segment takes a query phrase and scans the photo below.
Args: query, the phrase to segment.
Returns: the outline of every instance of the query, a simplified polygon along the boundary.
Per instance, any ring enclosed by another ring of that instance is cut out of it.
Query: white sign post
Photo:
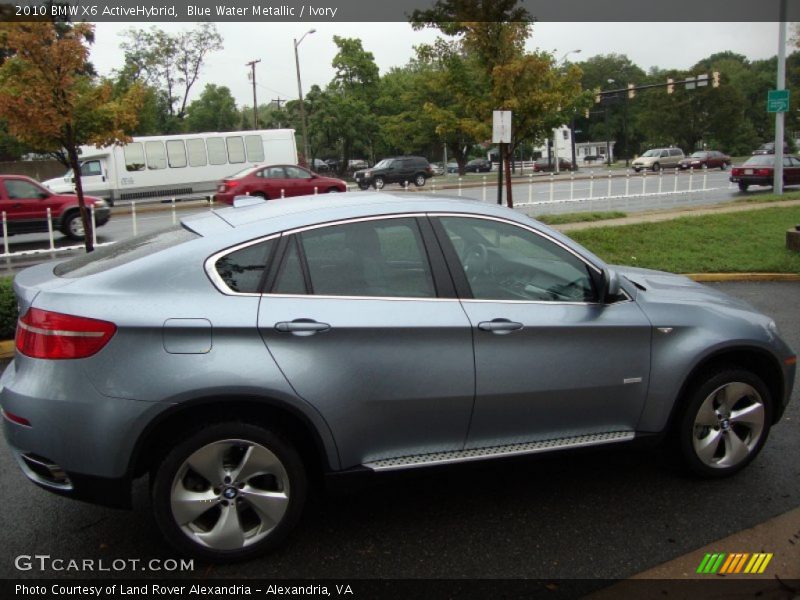
[[[512,111],[493,111],[493,123],[492,142],[500,145],[499,151],[498,172],[498,183],[497,204],[501,206],[502,202],[503,161],[504,149],[503,144],[511,143],[512,125]],[[509,197],[509,205],[511,205],[510,194],[510,186],[507,193]]]

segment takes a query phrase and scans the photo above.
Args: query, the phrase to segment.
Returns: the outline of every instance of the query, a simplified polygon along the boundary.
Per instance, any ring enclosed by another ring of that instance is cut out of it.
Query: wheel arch
[[[144,430],[137,440],[128,465],[128,476],[136,478],[150,471],[161,457],[173,446],[177,439],[209,421],[225,421],[238,420],[268,427],[273,426],[294,445],[312,475],[317,475],[334,470],[323,439],[309,418],[299,410],[271,397],[261,397],[253,395],[209,395],[176,404],[159,414]]]
[[[779,420],[782,413],[780,409],[785,385],[782,369],[778,360],[764,349],[751,346],[739,346],[719,349],[709,355],[702,358],[691,370],[680,387],[671,411],[664,432],[671,431],[674,427],[688,399],[688,392],[700,382],[704,374],[725,367],[739,368],[752,372],[760,378],[769,391],[773,404],[773,424]]]

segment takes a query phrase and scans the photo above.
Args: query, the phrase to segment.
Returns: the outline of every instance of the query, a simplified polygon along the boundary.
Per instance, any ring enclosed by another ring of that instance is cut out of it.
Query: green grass
[[[800,191],[790,191],[781,195],[775,194],[759,194],[751,195],[735,200],[735,203],[770,203],[796,200],[800,200]]]
[[[604,212],[578,212],[562,214],[549,214],[536,216],[535,218],[543,223],[550,225],[556,225],[568,223],[585,222],[590,222],[613,219],[622,218],[626,217],[627,213],[619,211],[608,211]]]
[[[637,266],[682,273],[719,272],[767,272],[800,273],[800,254],[786,249],[785,234],[788,229],[800,223],[800,207],[776,207],[762,210],[693,217],[684,217],[670,221],[613,227],[600,227],[571,232],[570,236],[610,263]]]

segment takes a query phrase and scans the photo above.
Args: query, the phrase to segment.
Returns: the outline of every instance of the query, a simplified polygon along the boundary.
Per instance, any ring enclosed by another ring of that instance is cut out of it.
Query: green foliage
[[[237,110],[235,101],[229,89],[224,86],[217,86],[213,84],[207,84],[201,95],[188,106],[186,117],[186,131],[193,132],[220,131],[220,132],[236,130],[241,126],[241,117]]]
[[[12,339],[15,335],[15,331],[18,315],[17,301],[13,289],[13,277],[2,277],[0,280],[0,340]]]
[[[589,222],[600,221],[627,217],[627,213],[619,211],[601,211],[597,212],[579,212],[560,214],[547,214],[534,217],[541,222],[550,225],[554,225],[581,222]]]

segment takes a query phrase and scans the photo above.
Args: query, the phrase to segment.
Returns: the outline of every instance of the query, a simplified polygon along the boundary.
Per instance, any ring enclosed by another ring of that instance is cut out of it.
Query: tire
[[[727,163],[723,162],[722,162],[720,166],[720,170],[723,171],[725,171],[727,168]]]
[[[331,187],[325,191],[329,194],[334,193],[339,193],[339,189],[335,187]]]
[[[661,168],[661,167],[660,163],[656,162],[651,167],[653,172],[658,172]]]
[[[295,525],[301,514],[308,488],[306,471],[298,452],[275,431],[254,424],[233,421],[218,423],[208,423],[188,435],[166,454],[151,476],[151,493],[155,519],[166,540],[177,550],[187,555],[215,562],[231,562],[249,559],[273,549],[282,542]],[[244,470],[249,472],[239,480],[237,474]]]
[[[373,186],[374,184],[375,189],[380,190],[384,188],[385,184],[385,180],[382,176],[378,176],[374,178],[374,181]]]
[[[76,240],[85,240],[85,234],[82,220],[80,215],[80,211],[75,210],[75,211],[68,213],[62,225],[62,232],[71,239]]]
[[[750,185],[742,181],[738,181],[738,187],[741,192],[747,192],[748,189]]]
[[[424,186],[426,182],[426,177],[422,174],[416,174],[414,178],[414,183],[416,187],[420,187]]]
[[[711,372],[688,393],[686,406],[678,424],[678,441],[681,455],[685,465],[693,474],[708,478],[719,478],[733,475],[748,465],[760,452],[769,434],[772,416],[772,401],[769,391],[761,379],[750,371],[735,366]]]
[[[370,185],[365,183],[358,183],[358,185],[359,189],[363,190],[367,190],[369,189]]]
[[[639,173],[641,170],[641,168],[634,168],[633,170],[637,173]]]
[[[266,193],[262,192],[255,192],[250,195],[258,197],[265,199],[263,200],[267,200],[269,199]]]

